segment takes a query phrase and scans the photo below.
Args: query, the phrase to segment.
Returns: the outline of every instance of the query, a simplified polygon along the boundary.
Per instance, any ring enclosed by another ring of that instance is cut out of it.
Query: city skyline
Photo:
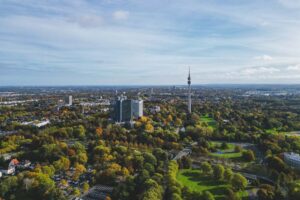
[[[215,1],[188,1],[176,0],[171,2],[154,0],[150,2],[131,0],[125,2],[117,0],[89,1],[78,0],[48,1],[12,1],[2,0],[0,6],[0,86],[13,85],[32,85],[36,86],[53,85],[185,85],[187,66],[191,66],[193,73],[193,85],[208,84],[300,84],[300,40],[298,36],[300,31],[300,4],[300,0],[248,1],[241,1],[237,2],[232,0],[225,2]]]

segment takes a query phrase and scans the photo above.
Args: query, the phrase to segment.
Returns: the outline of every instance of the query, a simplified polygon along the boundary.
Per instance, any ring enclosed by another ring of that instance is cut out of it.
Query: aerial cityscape
[[[300,200],[300,39],[300,2],[296,0],[253,1],[183,0],[168,1],[162,0],[144,1],[94,0],[2,0],[0,7],[0,200]]]

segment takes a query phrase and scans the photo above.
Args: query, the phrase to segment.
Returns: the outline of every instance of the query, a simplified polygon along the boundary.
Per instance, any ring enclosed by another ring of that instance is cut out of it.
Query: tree
[[[222,142],[221,147],[221,149],[228,149],[229,147],[229,146],[226,142]]]
[[[162,199],[162,195],[163,191],[162,187],[155,181],[152,179],[148,179],[145,183],[145,191],[142,196],[142,200],[158,200]]]
[[[77,156],[77,161],[82,164],[86,164],[88,160],[87,154],[84,152],[83,153],[79,153]]]
[[[167,183],[167,188],[166,193],[167,199],[182,199],[181,196],[181,186],[178,182],[176,178],[178,171],[178,165],[176,161],[175,160],[171,160],[173,161],[170,161],[168,166]]]
[[[96,128],[96,134],[98,137],[102,137],[103,131],[104,130],[100,127]]]
[[[213,195],[213,194],[208,191],[205,191],[203,194],[203,200],[215,200],[214,196]]]
[[[70,160],[66,157],[61,157],[61,158],[53,163],[55,168],[58,170],[65,170],[65,171],[69,169],[70,167]]]
[[[268,167],[277,171],[280,172],[284,171],[286,167],[285,163],[280,158],[276,156],[268,156],[270,157],[266,157],[268,158],[266,159]]]
[[[145,131],[151,133],[153,133],[154,129],[153,125],[151,123],[147,123],[145,126]]]
[[[234,151],[237,153],[242,151],[242,150],[241,146],[237,145],[236,144]]]
[[[225,170],[223,166],[219,164],[218,164],[214,166],[213,169],[213,175],[215,179],[219,180],[223,180],[224,176],[224,172]]]
[[[242,156],[242,158],[246,161],[250,162],[255,160],[255,156],[253,151],[251,150],[245,150],[247,151],[243,151]]]
[[[192,159],[186,156],[183,156],[181,159],[181,163],[183,168],[187,169],[191,168],[192,164]]]
[[[299,182],[295,182],[290,185],[288,194],[290,199],[300,199],[300,184]]]
[[[212,170],[212,166],[207,162],[203,162],[200,167],[203,173],[207,174],[211,174]]]
[[[77,188],[76,187],[73,191],[73,195],[77,197],[81,195],[79,194],[81,194],[79,189]]]
[[[9,177],[3,180],[1,180],[0,189],[0,195],[1,197],[5,197],[8,192],[13,190],[13,188],[18,186],[18,178],[16,176],[13,176]]]
[[[174,200],[182,200],[181,196],[179,194],[175,193],[173,195],[172,193],[171,199]]]
[[[246,188],[247,184],[247,179],[245,177],[238,173],[234,174],[232,179],[231,181],[232,187],[236,190],[242,190]]]
[[[226,192],[226,195],[225,200],[241,200],[241,198],[230,188],[228,188]]]
[[[266,184],[262,184],[257,192],[257,193],[259,200],[274,200],[275,198],[275,191],[274,187],[273,187],[270,185]]]
[[[230,168],[226,168],[224,172],[224,180],[228,182],[231,182],[232,176],[233,178],[233,173],[231,169]]]
[[[26,190],[24,192],[20,193],[16,193],[17,197],[16,199],[49,199],[53,198],[53,194],[54,196],[57,191],[55,187],[55,182],[46,174],[35,172],[24,172],[23,174],[19,174],[19,178],[22,179],[23,177],[23,183]]]
[[[182,120],[180,118],[176,118],[175,123],[174,122],[175,126],[179,127],[182,126]]]
[[[76,127],[75,126],[74,133],[77,138],[84,139],[85,137],[85,132],[86,132],[85,128],[81,125],[80,125]]]
[[[80,164],[76,164],[75,167],[75,173],[77,173],[81,174],[87,171],[86,170],[86,169],[84,165]]]
[[[88,191],[89,189],[89,184],[86,182],[84,182],[82,188],[82,189],[84,193]]]
[[[50,177],[52,177],[55,173],[55,169],[53,165],[47,166],[48,165],[41,167],[41,169],[42,173],[46,174]]]
[[[147,153],[147,152],[143,154],[144,160],[145,163],[149,163],[154,166],[156,166],[157,162],[157,160],[155,156],[150,153]]]

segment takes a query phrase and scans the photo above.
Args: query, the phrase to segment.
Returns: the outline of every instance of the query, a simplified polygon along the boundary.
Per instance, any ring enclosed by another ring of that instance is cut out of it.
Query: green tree
[[[69,169],[70,167],[70,160],[66,157],[61,157],[61,158],[53,163],[55,168],[58,170],[65,170],[65,171]]]
[[[212,170],[212,166],[207,162],[203,162],[200,167],[203,173],[207,174],[211,174]]]
[[[226,195],[225,200],[240,200],[242,199],[238,196],[240,195],[238,195],[230,188],[229,187],[226,191]]]
[[[299,182],[295,182],[293,183],[289,186],[289,190],[288,194],[290,199],[300,199],[300,184]]]
[[[245,150],[247,151],[243,151],[242,154],[242,158],[246,161],[250,162],[255,160],[255,156],[253,151],[251,150]]]
[[[234,151],[237,153],[242,151],[242,150],[241,146],[237,145],[236,144]]]
[[[231,181],[232,187],[236,190],[242,190],[246,188],[247,184],[247,179],[245,177],[238,173],[234,174],[232,179]]]
[[[77,188],[76,187],[73,191],[73,195],[77,197],[80,196],[81,193],[79,189]]]
[[[286,167],[285,162],[284,164],[283,160],[276,156],[268,156],[270,157],[266,157],[268,158],[266,159],[268,167],[277,171],[280,172],[284,171]]]
[[[233,173],[231,169],[230,168],[226,168],[224,172],[224,180],[228,182],[231,182],[232,176],[233,178]]]
[[[223,166],[219,164],[218,164],[214,166],[213,169],[213,175],[215,179],[219,180],[223,180],[224,176],[224,172],[225,170]]]
[[[85,137],[85,132],[86,132],[85,128],[81,125],[80,125],[76,127],[75,126],[74,133],[77,138],[84,139]]]
[[[203,194],[203,200],[215,200],[214,196],[213,195],[213,194],[208,191],[205,191]]]
[[[259,200],[274,200],[275,198],[275,190],[273,186],[266,184],[262,184],[261,186],[260,184],[259,191],[258,189],[257,193]]]
[[[82,189],[84,193],[88,191],[89,189],[89,184],[86,182],[84,182],[82,186]]]
[[[145,191],[142,196],[142,200],[158,200],[162,199],[162,194],[163,190],[161,186],[155,181],[152,179],[148,179],[145,183]]]

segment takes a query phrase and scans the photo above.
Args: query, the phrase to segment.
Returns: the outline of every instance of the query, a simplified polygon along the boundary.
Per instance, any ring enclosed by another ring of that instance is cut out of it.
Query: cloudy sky
[[[300,0],[156,0],[0,0],[0,85],[119,85],[123,84],[130,85],[186,84],[187,70],[190,65],[192,73],[192,83],[196,84],[223,83],[300,83]]]

